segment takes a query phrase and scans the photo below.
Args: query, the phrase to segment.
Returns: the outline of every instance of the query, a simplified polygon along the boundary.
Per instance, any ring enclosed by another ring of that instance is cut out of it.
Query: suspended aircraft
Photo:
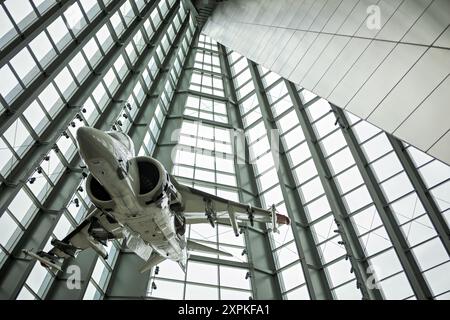
[[[65,258],[75,258],[83,250],[90,248],[107,260],[107,241],[115,239],[124,239],[126,246],[145,261],[139,271],[145,272],[166,259],[176,261],[185,272],[189,252],[195,251],[232,256],[229,253],[186,238],[186,228],[187,224],[208,223],[213,227],[218,223],[230,223],[235,235],[239,237],[239,222],[248,222],[253,226],[255,222],[270,223],[272,231],[277,232],[279,225],[287,225],[291,222],[288,217],[278,213],[274,205],[267,209],[260,208],[219,197],[178,183],[159,161],[151,157],[135,155],[133,140],[121,131],[103,131],[88,127],[79,127],[76,136],[80,154],[90,172],[86,179],[86,192],[95,207],[79,225],[62,240],[55,239],[51,241],[53,248],[47,252],[41,251],[35,253],[29,249],[23,252],[36,259],[44,266],[54,272],[61,270]]]

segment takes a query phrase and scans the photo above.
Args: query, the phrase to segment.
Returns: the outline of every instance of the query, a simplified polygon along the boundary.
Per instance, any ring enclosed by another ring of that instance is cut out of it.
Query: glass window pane
[[[20,118],[11,125],[5,133],[4,136],[9,143],[15,151],[19,156],[23,155],[32,145],[33,139]]]
[[[414,294],[405,274],[401,272],[401,274],[395,276],[387,279],[379,283],[381,287],[385,299],[393,300],[397,300],[404,299]]]
[[[28,122],[37,134],[40,134],[50,122],[38,102],[36,100],[31,103],[31,104],[24,112],[24,116]]]
[[[199,263],[190,261],[188,265],[187,274],[187,281],[197,282],[202,283],[208,284],[212,284],[216,285],[218,282],[218,266],[211,264]]]
[[[437,238],[429,241],[419,246],[412,249],[412,251],[418,262],[421,269],[426,270],[448,260],[449,258],[443,246],[441,241]]]
[[[16,72],[18,76],[25,85],[29,84],[39,72],[39,70],[29,51],[27,47],[25,47],[10,60],[12,66]]]
[[[22,89],[16,77],[13,73],[8,65],[4,65],[0,70],[0,93],[7,103],[13,102],[13,100]]]
[[[149,295],[154,297],[168,299],[179,299],[177,300],[183,299],[184,284],[176,282],[157,279],[158,280],[154,280],[155,284],[157,288],[156,289],[152,289],[149,293]]]
[[[221,300],[248,300],[252,295],[253,294],[249,291],[239,291],[237,290],[223,289],[221,287],[220,292],[220,296]]]
[[[280,274],[284,284],[285,290],[289,290],[305,282],[303,271],[300,263],[296,263],[288,268],[281,271]]]
[[[9,18],[2,7],[0,7],[0,48],[4,47],[11,40],[18,34],[14,28],[14,27]],[[14,0],[10,0],[11,3]]]
[[[355,163],[353,159],[352,155],[348,147],[338,152],[328,159],[328,162],[330,166],[330,168],[334,174],[337,174],[348,168],[354,164]]]
[[[399,259],[394,249],[391,249],[387,251],[380,254],[369,260],[369,264],[370,264],[375,277],[377,281],[379,281],[387,277],[400,271],[402,271],[402,267],[400,263]]]
[[[309,218],[309,221],[313,221],[330,212],[331,210],[329,203],[325,195],[315,200],[309,204],[305,207],[306,212]]]
[[[41,266],[40,263],[36,262],[33,268],[26,281],[27,284],[34,292],[35,293],[40,296],[42,295],[42,291],[47,283],[49,279],[49,275],[46,269]]]
[[[23,287],[21,291],[19,293],[16,299],[17,300],[34,300],[37,298],[25,287]]]
[[[48,32],[59,51],[60,51],[71,41],[71,37],[65,24],[62,18],[58,17],[54,22],[47,27]]]
[[[28,1],[6,0],[5,5],[12,17],[15,22],[19,27],[19,29],[24,30],[37,18],[37,16],[32,7]]]
[[[382,190],[388,200],[391,201],[395,200],[413,190],[413,187],[409,179],[406,174],[407,173],[402,173],[392,178],[381,184]]]
[[[307,286],[305,285],[301,287],[291,291],[285,295],[288,300],[310,300],[310,298]]]
[[[185,277],[185,274],[177,263],[173,261],[169,260],[164,260],[164,261],[158,264],[159,269],[157,274],[154,267],[152,270],[153,274],[153,276],[168,279],[173,279],[180,280],[184,281]]]
[[[420,174],[422,177],[427,187],[430,188],[446,180],[450,179],[450,166],[443,163],[438,160],[434,160],[426,165],[419,169]]]
[[[392,244],[386,231],[384,227],[381,227],[360,238],[361,244],[368,256],[373,255],[379,252],[392,246]]]
[[[185,299],[190,300],[217,300],[218,298],[218,288],[213,287],[199,286],[200,285],[187,284],[186,287],[186,294]]]
[[[287,265],[299,259],[298,252],[296,246],[294,242],[291,242],[291,243],[285,246],[284,246],[276,251],[278,263],[279,263],[279,267],[282,267]]]
[[[87,24],[87,22],[84,17],[81,11],[79,4],[76,2],[73,4],[66,10],[65,9],[64,16],[66,19],[68,26],[72,31],[75,35],[79,34],[84,28]]]
[[[368,232],[377,228],[383,224],[375,207],[376,206],[370,206],[370,207],[352,216],[351,218],[356,228],[357,234],[364,234]]]
[[[435,236],[436,232],[430,220],[427,216],[423,216],[416,219],[402,226],[401,228],[410,246],[413,246]]]
[[[337,182],[337,184],[340,190],[341,194],[347,193],[349,191],[363,184],[364,182],[359,170],[356,166],[353,167],[340,174],[335,178]]]
[[[354,274],[350,272],[351,268],[351,264],[350,264],[349,260],[342,259],[337,262],[325,268],[326,271],[329,277],[331,284],[332,288],[339,285],[354,278]]]
[[[50,83],[42,92],[39,96],[40,101],[51,117],[54,117],[58,112],[63,105],[63,101],[53,85],[53,83]]]
[[[248,271],[247,269],[229,267],[225,266],[220,266],[220,285],[222,286],[238,288],[251,290],[250,279],[246,279],[246,275]]]
[[[301,193],[302,199],[303,197],[304,202],[308,202],[312,200],[320,195],[324,193],[324,190],[319,177],[316,177],[316,178],[308,182],[300,187]]]
[[[448,275],[450,274],[450,262],[445,264],[437,267],[431,270],[424,273],[424,277],[431,288],[434,295],[438,295],[449,290],[450,290],[450,278]],[[446,274],[447,276],[442,276]]]
[[[392,150],[391,144],[389,142],[385,134],[383,133],[368,141],[361,146],[363,150],[367,157],[368,161],[372,161],[382,156]]]
[[[338,300],[361,300],[362,298],[362,294],[360,290],[357,287],[356,281],[353,281],[348,283],[333,290],[333,292]]]
[[[12,218],[5,211],[0,218],[0,244],[7,249],[10,249],[12,243],[15,239],[15,234],[17,235],[18,230],[18,226]]]
[[[336,259],[345,255],[346,251],[343,245],[339,244],[342,240],[340,236],[338,236],[320,245],[319,248],[320,255],[323,262],[324,263],[329,263]]]
[[[99,299],[101,295],[100,293],[92,283],[93,282],[89,282],[88,286],[83,297],[83,300],[95,300]]]
[[[8,207],[9,210],[16,218],[22,225],[26,226],[31,216],[37,209],[32,200],[24,190],[24,188],[22,188],[13,200]]]

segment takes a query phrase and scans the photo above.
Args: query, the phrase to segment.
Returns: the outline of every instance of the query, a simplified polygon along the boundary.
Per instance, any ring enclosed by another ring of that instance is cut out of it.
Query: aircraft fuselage
[[[128,140],[121,141],[115,138],[111,134],[121,135],[114,132],[109,134],[99,130],[85,127],[78,130],[77,138],[81,155],[93,177],[104,187],[111,197],[115,207],[110,213],[126,230],[127,246],[144,259],[148,259],[153,250],[165,258],[180,262],[188,257],[184,237],[178,236],[175,229],[174,214],[170,209],[170,201],[168,193],[164,192],[158,200],[144,206],[138,198],[140,185],[138,167],[134,153],[134,146],[125,134],[123,138]]]

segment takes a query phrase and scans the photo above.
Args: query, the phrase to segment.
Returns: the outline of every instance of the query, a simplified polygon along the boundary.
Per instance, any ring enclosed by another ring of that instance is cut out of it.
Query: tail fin
[[[232,257],[233,255],[227,252],[212,248],[207,246],[191,240],[187,240],[187,246],[188,250],[193,251],[205,252],[208,253],[219,254]]]

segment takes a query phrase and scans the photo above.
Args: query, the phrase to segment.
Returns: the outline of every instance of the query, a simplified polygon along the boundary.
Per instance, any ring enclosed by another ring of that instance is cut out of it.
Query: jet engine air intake
[[[152,203],[161,199],[168,187],[169,182],[167,173],[162,164],[158,161],[152,158],[144,156],[141,156],[136,158],[135,157],[138,168],[140,185],[138,198],[147,205]]]
[[[86,190],[89,196],[97,207],[103,209],[107,211],[111,211],[113,209],[114,205],[111,195],[108,192],[90,173],[86,181]]]

